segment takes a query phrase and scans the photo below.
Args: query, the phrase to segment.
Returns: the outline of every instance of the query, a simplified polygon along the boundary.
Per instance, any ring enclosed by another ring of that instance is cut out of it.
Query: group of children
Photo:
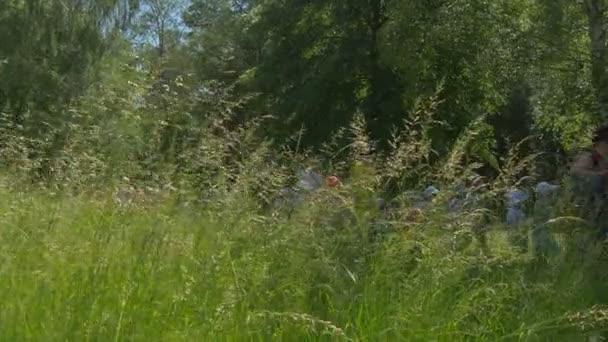
[[[575,207],[580,209],[578,215],[591,223],[598,231],[598,238],[606,239],[608,231],[608,212],[607,208],[608,180],[608,126],[598,129],[594,137],[592,150],[580,153],[573,162],[570,170],[573,187],[569,190],[575,194]],[[534,249],[537,253],[548,254],[556,253],[559,249],[557,243],[543,223],[552,218],[556,202],[563,193],[564,186],[543,182],[530,189],[513,189],[505,194],[505,204],[506,210],[504,219],[507,226],[514,231],[527,222],[532,224],[531,238]],[[299,180],[295,186],[284,190],[282,201],[292,207],[298,206],[308,194],[323,188],[335,188],[340,182],[336,176],[325,177],[309,168],[300,173]],[[477,183],[483,183],[482,177],[474,180],[467,186],[460,186],[448,203],[448,211],[457,212],[474,203],[481,204],[475,199],[485,190]],[[414,221],[429,208],[440,191],[434,186],[428,186],[411,206],[407,219]],[[379,199],[378,204],[381,213],[395,209],[386,201]],[[523,240],[527,247],[528,237]]]

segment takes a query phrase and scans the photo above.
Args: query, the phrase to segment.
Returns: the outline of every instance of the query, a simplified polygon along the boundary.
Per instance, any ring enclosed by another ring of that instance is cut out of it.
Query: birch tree
[[[597,102],[599,118],[603,124],[608,124],[608,73],[606,69],[608,62],[608,55],[606,17],[607,4],[605,0],[584,0],[583,3],[585,12],[588,19],[588,32],[590,41],[591,63],[591,76]]]

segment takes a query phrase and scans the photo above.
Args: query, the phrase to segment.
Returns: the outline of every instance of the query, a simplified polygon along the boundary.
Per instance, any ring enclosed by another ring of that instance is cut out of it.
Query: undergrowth
[[[350,128],[337,133],[336,141],[349,140],[347,147],[330,141],[319,154],[286,148],[279,151],[258,136],[259,122],[249,122],[227,131],[227,116],[220,113],[195,128],[173,127],[188,137],[155,159],[165,125],[136,123],[110,138],[103,135],[113,128],[89,124],[69,129],[59,154],[44,154],[46,141],[28,140],[6,128],[1,151],[4,161],[0,195],[1,234],[0,241],[0,340],[145,341],[239,340],[332,341],[573,341],[607,329],[606,284],[601,275],[601,257],[540,260],[511,246],[511,232],[501,224],[501,195],[513,185],[524,186],[521,176],[535,177],[535,157],[521,156],[517,145],[501,162],[502,167],[493,181],[476,178],[475,170],[487,151],[483,122],[477,122],[458,140],[451,153],[438,161],[429,133],[436,124],[432,113],[438,101],[437,95],[419,103],[404,127],[396,128],[388,153],[378,153],[366,135],[365,120],[356,115]],[[293,183],[295,171],[311,164],[341,176],[341,186],[311,194],[296,208],[285,206],[280,190]],[[413,192],[433,182],[443,188],[430,207],[420,215],[412,217]],[[476,199],[449,213],[446,206],[458,184],[467,186]],[[381,195],[396,204],[390,212],[380,212],[376,202]],[[564,205],[555,214],[568,213]],[[377,232],[379,221],[385,230]]]

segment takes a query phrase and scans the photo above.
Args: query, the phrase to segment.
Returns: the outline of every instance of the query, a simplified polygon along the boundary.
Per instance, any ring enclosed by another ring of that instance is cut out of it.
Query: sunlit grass
[[[5,192],[0,199],[2,230],[0,237],[0,340],[74,340],[124,341],[141,340],[255,340],[458,341],[473,340],[570,341],[584,339],[585,331],[602,329],[604,323],[601,308],[590,314],[575,316],[578,311],[586,312],[600,301],[608,286],[584,265],[560,261],[540,263],[527,254],[519,254],[509,245],[506,233],[497,227],[490,235],[491,254],[484,256],[474,241],[461,251],[451,250],[452,236],[431,224],[395,234],[382,245],[372,245],[362,237],[359,226],[337,226],[330,220],[317,220],[321,207],[314,203],[290,216],[262,216],[225,207],[224,212],[179,207],[172,204],[150,208],[120,207],[110,200]]]

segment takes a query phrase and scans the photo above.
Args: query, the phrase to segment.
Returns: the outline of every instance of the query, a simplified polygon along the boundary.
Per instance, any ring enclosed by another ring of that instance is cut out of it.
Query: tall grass
[[[491,257],[482,256],[474,244],[461,251],[453,250],[450,235],[434,224],[403,230],[381,244],[368,243],[363,214],[358,212],[346,225],[343,218],[333,221],[327,207],[339,200],[332,194],[322,194],[292,216],[269,217],[231,207],[196,210],[175,206],[172,199],[151,208],[117,206],[110,198],[61,197],[40,193],[4,192],[0,198],[3,232],[0,236],[0,340],[8,340],[309,340],[406,341],[523,340],[565,341],[580,340],[586,331],[606,328],[603,308],[590,309],[601,299],[597,294],[607,289],[602,279],[592,279],[590,268],[571,262],[542,264],[528,256],[514,253],[502,231],[496,230],[490,234]]]
[[[434,156],[429,132],[435,124],[432,113],[438,98],[431,97],[414,110],[412,119],[397,129],[387,155],[378,154],[365,134],[365,122],[358,115],[349,130],[341,132],[351,142],[345,149],[341,144],[328,142],[319,161],[300,151],[278,151],[254,133],[259,126],[254,122],[226,132],[221,115],[187,134],[188,142],[173,148],[173,157],[152,160],[162,126],[141,125],[152,140],[129,145],[137,135],[117,136],[107,150],[100,144],[103,128],[89,125],[86,133],[69,135],[64,149],[41,168],[39,159],[22,157],[35,151],[37,144],[8,133],[0,151],[7,161],[0,182],[0,340],[139,341],[247,340],[324,341],[578,341],[607,328],[607,284],[603,278],[601,258],[539,260],[510,246],[509,232],[500,223],[499,195],[533,170],[534,159],[509,153],[497,181],[471,187],[480,201],[451,214],[445,208],[454,184],[474,177],[474,163],[464,163],[475,137],[475,125],[459,140],[451,154],[431,165]],[[276,205],[280,189],[291,182],[294,171],[306,163],[325,165],[344,179],[339,189],[324,189],[308,197],[297,209]],[[410,192],[431,182],[440,182],[444,193],[421,218],[409,220]],[[389,214],[379,212],[375,201],[379,195],[393,197],[401,206]],[[379,238],[371,238],[381,217],[387,231]]]

